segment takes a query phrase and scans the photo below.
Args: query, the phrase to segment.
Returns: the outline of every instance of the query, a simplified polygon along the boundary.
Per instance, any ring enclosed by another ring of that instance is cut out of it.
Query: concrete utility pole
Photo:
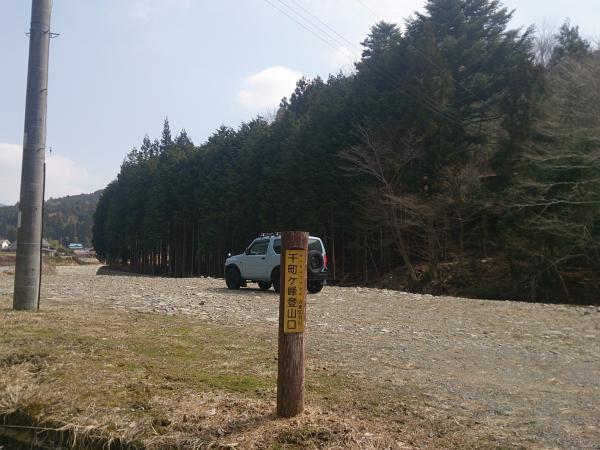
[[[49,43],[51,37],[50,23],[52,0],[32,0],[32,7],[26,101],[20,199],[18,217],[17,252],[13,304],[13,309],[24,310],[38,309],[41,271],[42,206],[43,208],[47,98]]]

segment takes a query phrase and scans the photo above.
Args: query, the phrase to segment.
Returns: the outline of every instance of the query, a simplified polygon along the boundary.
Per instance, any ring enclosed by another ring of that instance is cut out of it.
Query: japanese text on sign
[[[283,286],[284,302],[284,333],[300,333],[304,332],[305,299],[305,280],[304,276],[306,263],[306,250],[286,250],[283,269],[284,271],[284,282]]]

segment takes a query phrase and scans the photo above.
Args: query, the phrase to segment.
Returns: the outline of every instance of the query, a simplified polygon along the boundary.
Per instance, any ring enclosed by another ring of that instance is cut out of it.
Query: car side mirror
[[[250,254],[250,249],[248,248],[245,249],[245,254],[248,255]]]

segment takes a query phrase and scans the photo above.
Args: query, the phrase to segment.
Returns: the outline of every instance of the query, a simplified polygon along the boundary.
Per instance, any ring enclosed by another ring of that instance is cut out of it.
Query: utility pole
[[[38,309],[41,275],[41,252],[45,151],[49,46],[51,36],[50,23],[52,0],[32,0],[32,6],[26,101],[20,199],[18,217],[17,250],[13,305],[13,309],[22,310]]]

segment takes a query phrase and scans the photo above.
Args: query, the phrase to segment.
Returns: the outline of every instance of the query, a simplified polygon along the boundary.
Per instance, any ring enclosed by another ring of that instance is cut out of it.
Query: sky
[[[91,192],[102,188],[115,177],[126,154],[147,134],[152,138],[160,136],[164,119],[168,117],[173,134],[184,128],[196,144],[202,143],[221,125],[236,127],[258,115],[269,117],[276,109],[282,97],[289,97],[298,78],[321,76],[349,70],[360,51],[360,43],[377,20],[383,19],[401,24],[415,11],[422,10],[425,0],[53,0],[52,31],[61,35],[51,41],[47,128],[47,198]],[[31,2],[27,0],[0,0],[0,204],[15,204],[19,195],[28,47],[26,32],[29,28]],[[556,28],[568,17],[584,36],[595,39],[600,36],[600,8],[595,0],[504,0],[505,6],[516,10],[512,26]],[[314,24],[330,34],[315,31]],[[295,13],[285,8],[284,3],[295,9]]]

